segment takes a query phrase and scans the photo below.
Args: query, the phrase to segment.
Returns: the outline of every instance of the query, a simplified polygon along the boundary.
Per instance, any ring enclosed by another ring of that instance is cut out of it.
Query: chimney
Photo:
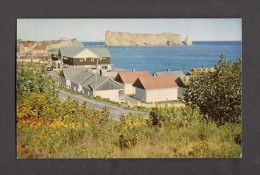
[[[168,72],[170,72],[170,69],[167,69]]]
[[[132,69],[132,72],[135,72],[135,69]]]

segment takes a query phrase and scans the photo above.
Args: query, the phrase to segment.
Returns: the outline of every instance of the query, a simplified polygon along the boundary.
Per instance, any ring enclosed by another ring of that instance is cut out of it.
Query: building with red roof
[[[150,77],[151,75],[146,71],[139,71],[131,70],[133,71],[119,72],[115,78],[116,81],[124,85],[125,90],[125,94],[135,94],[135,86],[134,88],[133,83],[140,77]]]
[[[146,77],[139,77],[133,84],[133,85],[136,89],[135,97],[146,102],[156,102],[173,100],[177,100],[178,94],[178,88],[179,88],[176,82],[169,76],[148,76]]]

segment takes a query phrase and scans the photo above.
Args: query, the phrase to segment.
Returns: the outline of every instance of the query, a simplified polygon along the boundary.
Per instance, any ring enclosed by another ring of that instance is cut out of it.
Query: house
[[[149,76],[151,75],[146,71],[137,71],[133,70],[131,71],[123,72],[119,72],[115,78],[115,82],[116,81],[124,85],[125,93],[126,94],[130,95],[131,94],[135,94],[135,87],[133,85],[134,82],[136,81],[138,77]]]
[[[105,47],[90,48],[74,47],[60,47],[62,48],[54,49],[50,49],[49,52],[51,55],[52,60],[62,60],[64,65],[66,65],[69,67],[79,68],[80,67],[95,69],[99,69],[100,73],[102,71],[108,71],[112,69],[111,67],[110,60],[110,54],[107,48]]]
[[[124,101],[124,88],[122,85],[110,78],[100,76],[96,74],[97,75],[93,74],[82,82],[81,83],[82,89],[82,93],[90,95],[97,96],[104,98],[107,98],[113,101],[120,102]]]
[[[31,53],[32,55],[40,57],[46,57],[47,58],[49,54],[48,53],[48,46],[46,45],[41,45],[43,44],[39,45],[36,45],[32,48]]]
[[[89,77],[93,75],[93,74],[84,70],[78,73],[70,79],[71,83],[71,89],[78,92],[82,92],[83,88],[82,90],[82,86],[81,83],[85,80],[89,78],[91,78]]]
[[[168,71],[162,71],[156,72],[152,75],[155,76],[170,76],[174,79],[172,80],[175,80],[179,77],[185,76],[185,74],[181,71],[172,71],[169,69],[166,70]]]
[[[177,100],[178,98],[178,88],[179,88],[176,82],[169,76],[148,76],[144,77],[140,77],[134,82],[133,86],[136,87],[136,92],[135,97],[146,102],[156,102],[172,100]]]
[[[36,45],[31,43],[25,42],[19,42],[21,43],[17,43],[17,51],[20,56],[24,56],[30,54],[31,50],[31,49]]]
[[[61,73],[61,84],[63,87],[71,89],[71,79],[76,75],[81,72],[85,70],[85,68],[64,68]]]
[[[62,72],[64,72],[63,73],[61,81],[62,86],[70,89],[74,91],[89,95],[98,96],[103,98],[107,98],[113,101],[120,102],[124,100],[124,86],[110,78],[100,76],[100,75],[87,72],[85,68],[64,68]]]
[[[172,71],[169,69],[166,70],[168,71],[164,71],[156,72],[152,75],[155,76],[168,76],[172,77],[173,80],[175,80],[179,87],[183,87],[183,83],[181,82],[180,77],[186,76],[185,75],[182,71]]]

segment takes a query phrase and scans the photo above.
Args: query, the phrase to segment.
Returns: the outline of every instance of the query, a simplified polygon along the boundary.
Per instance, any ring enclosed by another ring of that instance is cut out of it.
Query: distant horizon
[[[238,18],[187,18],[171,19],[167,18],[163,19],[158,18],[150,19],[111,19],[94,19],[89,19],[17,19],[17,39],[37,41],[52,40],[55,38],[60,38],[64,37],[69,38],[76,38],[80,41],[104,41],[106,31],[146,34],[150,34],[169,33],[181,35],[183,41],[188,34],[190,36],[192,41],[242,41],[242,19]]]
[[[191,41],[194,42],[242,42],[242,40],[194,40],[196,41]],[[25,41],[33,41],[37,42],[46,41],[57,41],[62,39],[43,40],[27,40],[17,39],[17,41],[19,40],[27,42]],[[72,38],[67,40],[76,39],[81,42],[106,42],[104,41],[85,41],[79,40],[76,38]],[[184,40],[183,41],[184,43]]]

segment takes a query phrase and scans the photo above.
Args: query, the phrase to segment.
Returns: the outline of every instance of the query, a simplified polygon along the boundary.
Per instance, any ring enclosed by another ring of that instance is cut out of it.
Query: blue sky
[[[17,19],[17,39],[28,40],[55,40],[64,37],[71,39],[72,38],[76,38],[81,41],[105,41],[105,34],[106,30],[118,32],[147,33],[156,33],[169,32],[182,35],[182,39],[183,41],[188,34],[193,41],[234,41],[232,40],[241,41],[242,39],[242,20],[238,18],[234,18],[216,19],[212,18],[206,19],[202,18],[186,19],[178,18],[180,19],[160,19],[155,19]]]

